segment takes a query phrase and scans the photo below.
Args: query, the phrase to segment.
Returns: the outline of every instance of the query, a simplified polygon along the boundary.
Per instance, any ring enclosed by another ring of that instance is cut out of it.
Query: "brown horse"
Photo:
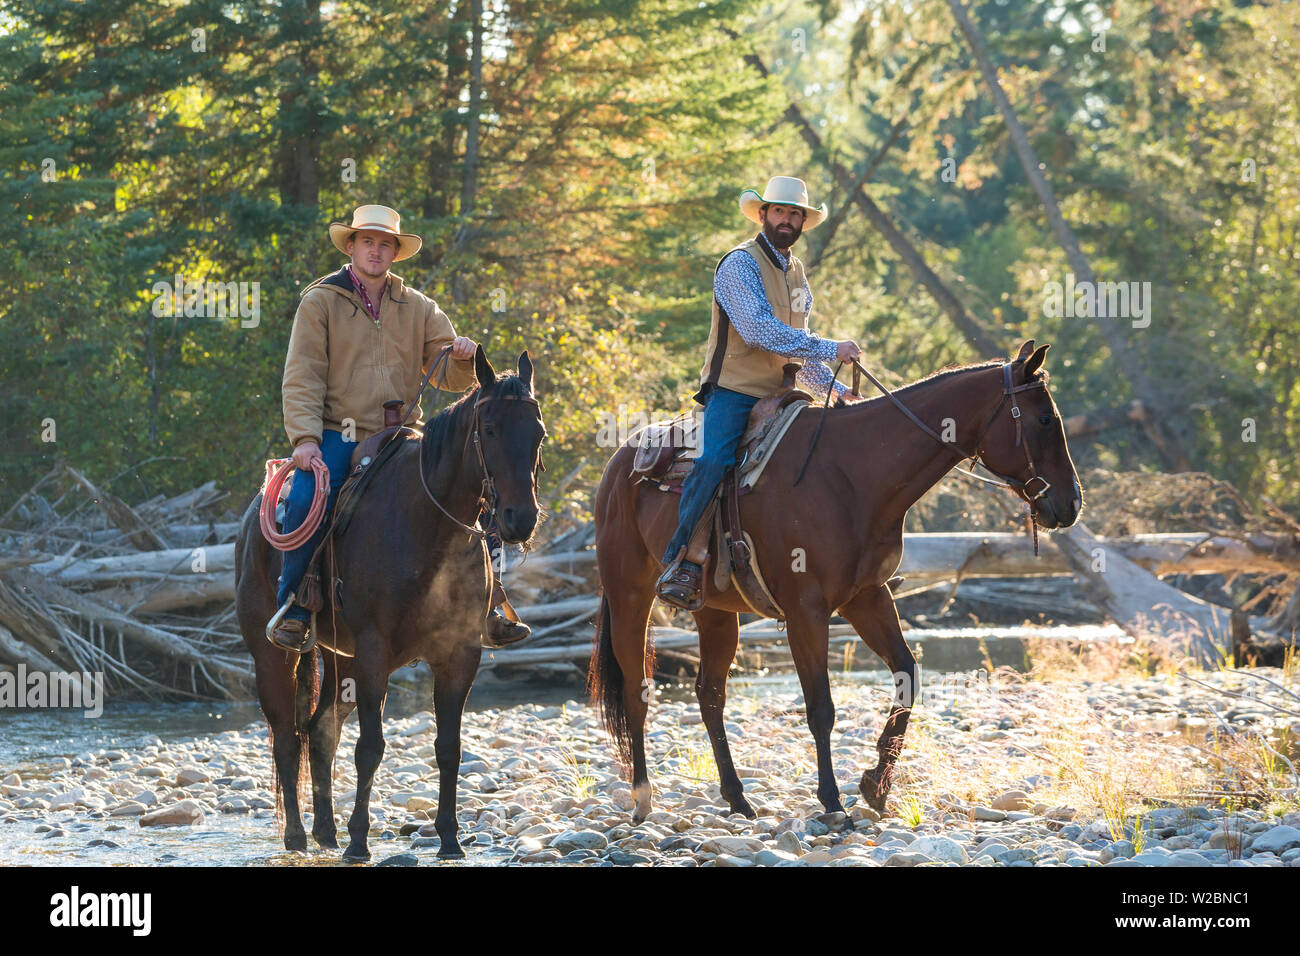
[[[497,377],[480,346],[476,356],[478,387],[428,421],[422,440],[410,440],[383,466],[358,502],[347,530],[335,543],[338,612],[323,611],[316,619],[318,645],[303,659],[272,646],[265,636],[266,623],[275,612],[275,584],[282,561],[262,535],[258,520],[259,494],[246,511],[236,549],[236,609],[244,640],[255,661],[258,695],[270,728],[278,786],[285,810],[284,846],[291,851],[307,848],[298,802],[298,783],[304,743],[309,746],[314,815],[312,835],[322,848],[337,848],[332,798],[332,773],[341,724],[355,706],[361,727],[355,754],[357,785],[345,859],[368,860],[369,802],[373,780],[384,750],[382,719],[389,676],[400,666],[423,658],[433,671],[439,796],[435,827],[441,839],[439,857],[461,857],[455,810],[461,752],[460,727],[463,708],[480,661],[480,641],[490,600],[490,575],[484,543],[464,529],[478,517],[486,477],[495,493],[496,521],[504,542],[525,542],[537,523],[536,474],[545,430],[532,388],[533,365],[525,351],[518,360],[518,374]],[[323,680],[318,680],[318,655],[323,661]]]
[[[885,396],[830,410],[808,409],[795,420],[753,492],[740,498],[742,524],[752,537],[762,574],[787,619],[789,645],[803,692],[817,755],[820,800],[828,813],[843,809],[832,767],[829,739],[835,716],[827,667],[829,618],[837,610],[894,673],[897,692],[878,742],[879,765],[863,772],[859,788],[868,804],[882,813],[917,688],[915,659],[903,638],[888,581],[902,560],[904,518],[909,508],[963,458],[976,455],[988,469],[1009,479],[1043,528],[1064,528],[1076,521],[1083,501],[1059,415],[1039,370],[1048,345],[1034,351],[1031,339],[1012,363],[991,362],[941,372],[894,392],[899,401],[937,433],[930,437]],[[661,556],[676,526],[679,497],[629,479],[636,442],[630,440],[613,455],[604,472],[595,505],[597,559],[603,592],[588,683],[623,762],[631,765],[635,824],[645,820],[652,803],[643,736],[653,676],[647,666],[647,625]],[[732,762],[723,719],[727,675],[738,645],[738,613],[750,610],[732,586],[720,593],[713,587],[713,555],[705,568],[704,607],[694,613],[701,647],[696,693],[718,768],[721,792],[733,812],[754,816]],[[799,489],[792,488],[819,424],[823,429]]]

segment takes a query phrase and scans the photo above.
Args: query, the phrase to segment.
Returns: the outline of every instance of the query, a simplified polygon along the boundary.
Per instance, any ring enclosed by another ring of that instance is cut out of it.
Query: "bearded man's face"
[[[805,219],[805,212],[797,206],[778,204],[767,204],[761,211],[764,234],[775,247],[782,250],[788,250],[800,236]]]

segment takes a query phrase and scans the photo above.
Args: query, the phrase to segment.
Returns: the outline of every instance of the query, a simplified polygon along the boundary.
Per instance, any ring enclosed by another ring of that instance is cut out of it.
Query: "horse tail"
[[[610,605],[607,596],[602,592],[596,627],[595,639],[588,669],[587,691],[594,705],[599,708],[602,722],[614,745],[619,761],[626,766],[631,766],[631,737],[627,711],[623,700],[625,676],[618,663],[613,646]]]
[[[319,665],[321,660],[319,648],[315,646],[306,655],[299,656],[296,667],[296,678],[294,716],[294,732],[299,739],[299,799],[301,807],[310,792],[310,720],[320,701],[320,682]]]

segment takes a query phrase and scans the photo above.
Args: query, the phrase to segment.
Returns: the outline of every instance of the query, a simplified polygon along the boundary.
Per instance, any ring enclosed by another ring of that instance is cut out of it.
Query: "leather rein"
[[[472,428],[466,439],[467,445],[472,439],[480,467],[484,475],[479,498],[480,509],[486,507],[491,517],[495,519],[498,498],[495,489],[495,484],[484,457],[480,437],[480,407],[492,401],[519,401],[528,403],[540,408],[538,401],[532,397],[513,396],[480,396],[474,403]],[[401,429],[406,429],[406,423],[412,411],[418,407],[423,391],[428,385],[436,368],[440,370],[438,382],[434,387],[436,391],[443,391],[451,346],[445,346],[427,371],[414,399],[406,408],[401,418]],[[463,522],[450,513],[430,490],[425,474],[423,447],[422,443],[419,465],[419,472],[422,486],[428,498],[449,520],[472,536],[486,538],[487,532]],[[546,471],[539,450],[538,469]]]
[[[856,359],[851,359],[853,370],[853,383],[850,394],[859,395],[860,377],[864,375],[914,424],[936,441],[959,456],[959,461],[967,459],[982,466],[993,475],[993,480],[962,468],[954,468],[958,473],[979,481],[1013,490],[1026,502],[1033,535],[1035,556],[1038,554],[1038,527],[1033,504],[1051,488],[1050,483],[1037,473],[1035,463],[1023,436],[1022,415],[1016,395],[1032,388],[1045,388],[1045,383],[1038,379],[1017,386],[1012,384],[1011,362],[1002,363],[1003,391],[1001,399],[976,440],[974,453],[968,453],[955,443],[945,439],[910,410],[903,402]],[[1015,444],[1024,451],[1029,477],[1023,481],[996,471],[983,460],[983,442],[1009,399],[1010,413],[1015,429]],[[820,422],[804,464],[805,470],[811,457],[821,430]],[[1040,489],[1031,493],[1031,485],[1036,481],[1042,484]],[[842,361],[836,369],[836,378],[843,365]],[[830,391],[826,400],[829,407]],[[801,468],[799,479],[804,475]]]

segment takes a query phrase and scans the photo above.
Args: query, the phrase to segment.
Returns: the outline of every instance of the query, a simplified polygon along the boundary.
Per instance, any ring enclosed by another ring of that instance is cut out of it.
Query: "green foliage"
[[[130,500],[215,479],[241,496],[260,478],[260,459],[284,452],[278,380],[300,289],[341,264],[324,228],[362,202],[393,204],[426,247],[395,271],[442,303],[459,331],[482,341],[500,369],[530,349],[551,434],[547,479],[557,480],[583,459],[598,468],[610,451],[595,440],[603,413],[677,411],[689,406],[707,332],[711,271],[720,254],[753,229],[736,210],[736,193],[779,173],[799,175],[839,215],[800,244],[816,292],[815,331],[860,340],[886,381],[904,381],[977,356],[831,173],[832,162],[856,175],[942,280],[1010,354],[1024,337],[1052,342],[1053,389],[1066,415],[1114,409],[1133,397],[1088,321],[1046,315],[1043,287],[1069,270],[945,0],[860,5],[816,0],[774,12],[752,0],[547,0],[411,5],[400,0],[262,3],[31,0],[0,15],[0,189],[10,226],[0,237],[0,436],[0,491],[19,491],[59,455]],[[1151,327],[1124,332],[1163,398],[1164,414],[1204,470],[1286,505],[1300,505],[1300,381],[1295,348],[1297,181],[1300,38],[1289,7],[1202,0],[1140,5],[986,0],[968,5],[1070,224],[1100,280],[1151,281],[1155,303]],[[259,322],[155,314],[153,285],[173,278],[259,283]],[[1159,458],[1139,429],[1121,427],[1075,449],[1080,466],[1159,467]],[[814,154],[784,118],[795,103],[825,144]],[[752,51],[773,71],[766,81],[742,59]],[[44,420],[55,419],[57,442],[42,442]]]

